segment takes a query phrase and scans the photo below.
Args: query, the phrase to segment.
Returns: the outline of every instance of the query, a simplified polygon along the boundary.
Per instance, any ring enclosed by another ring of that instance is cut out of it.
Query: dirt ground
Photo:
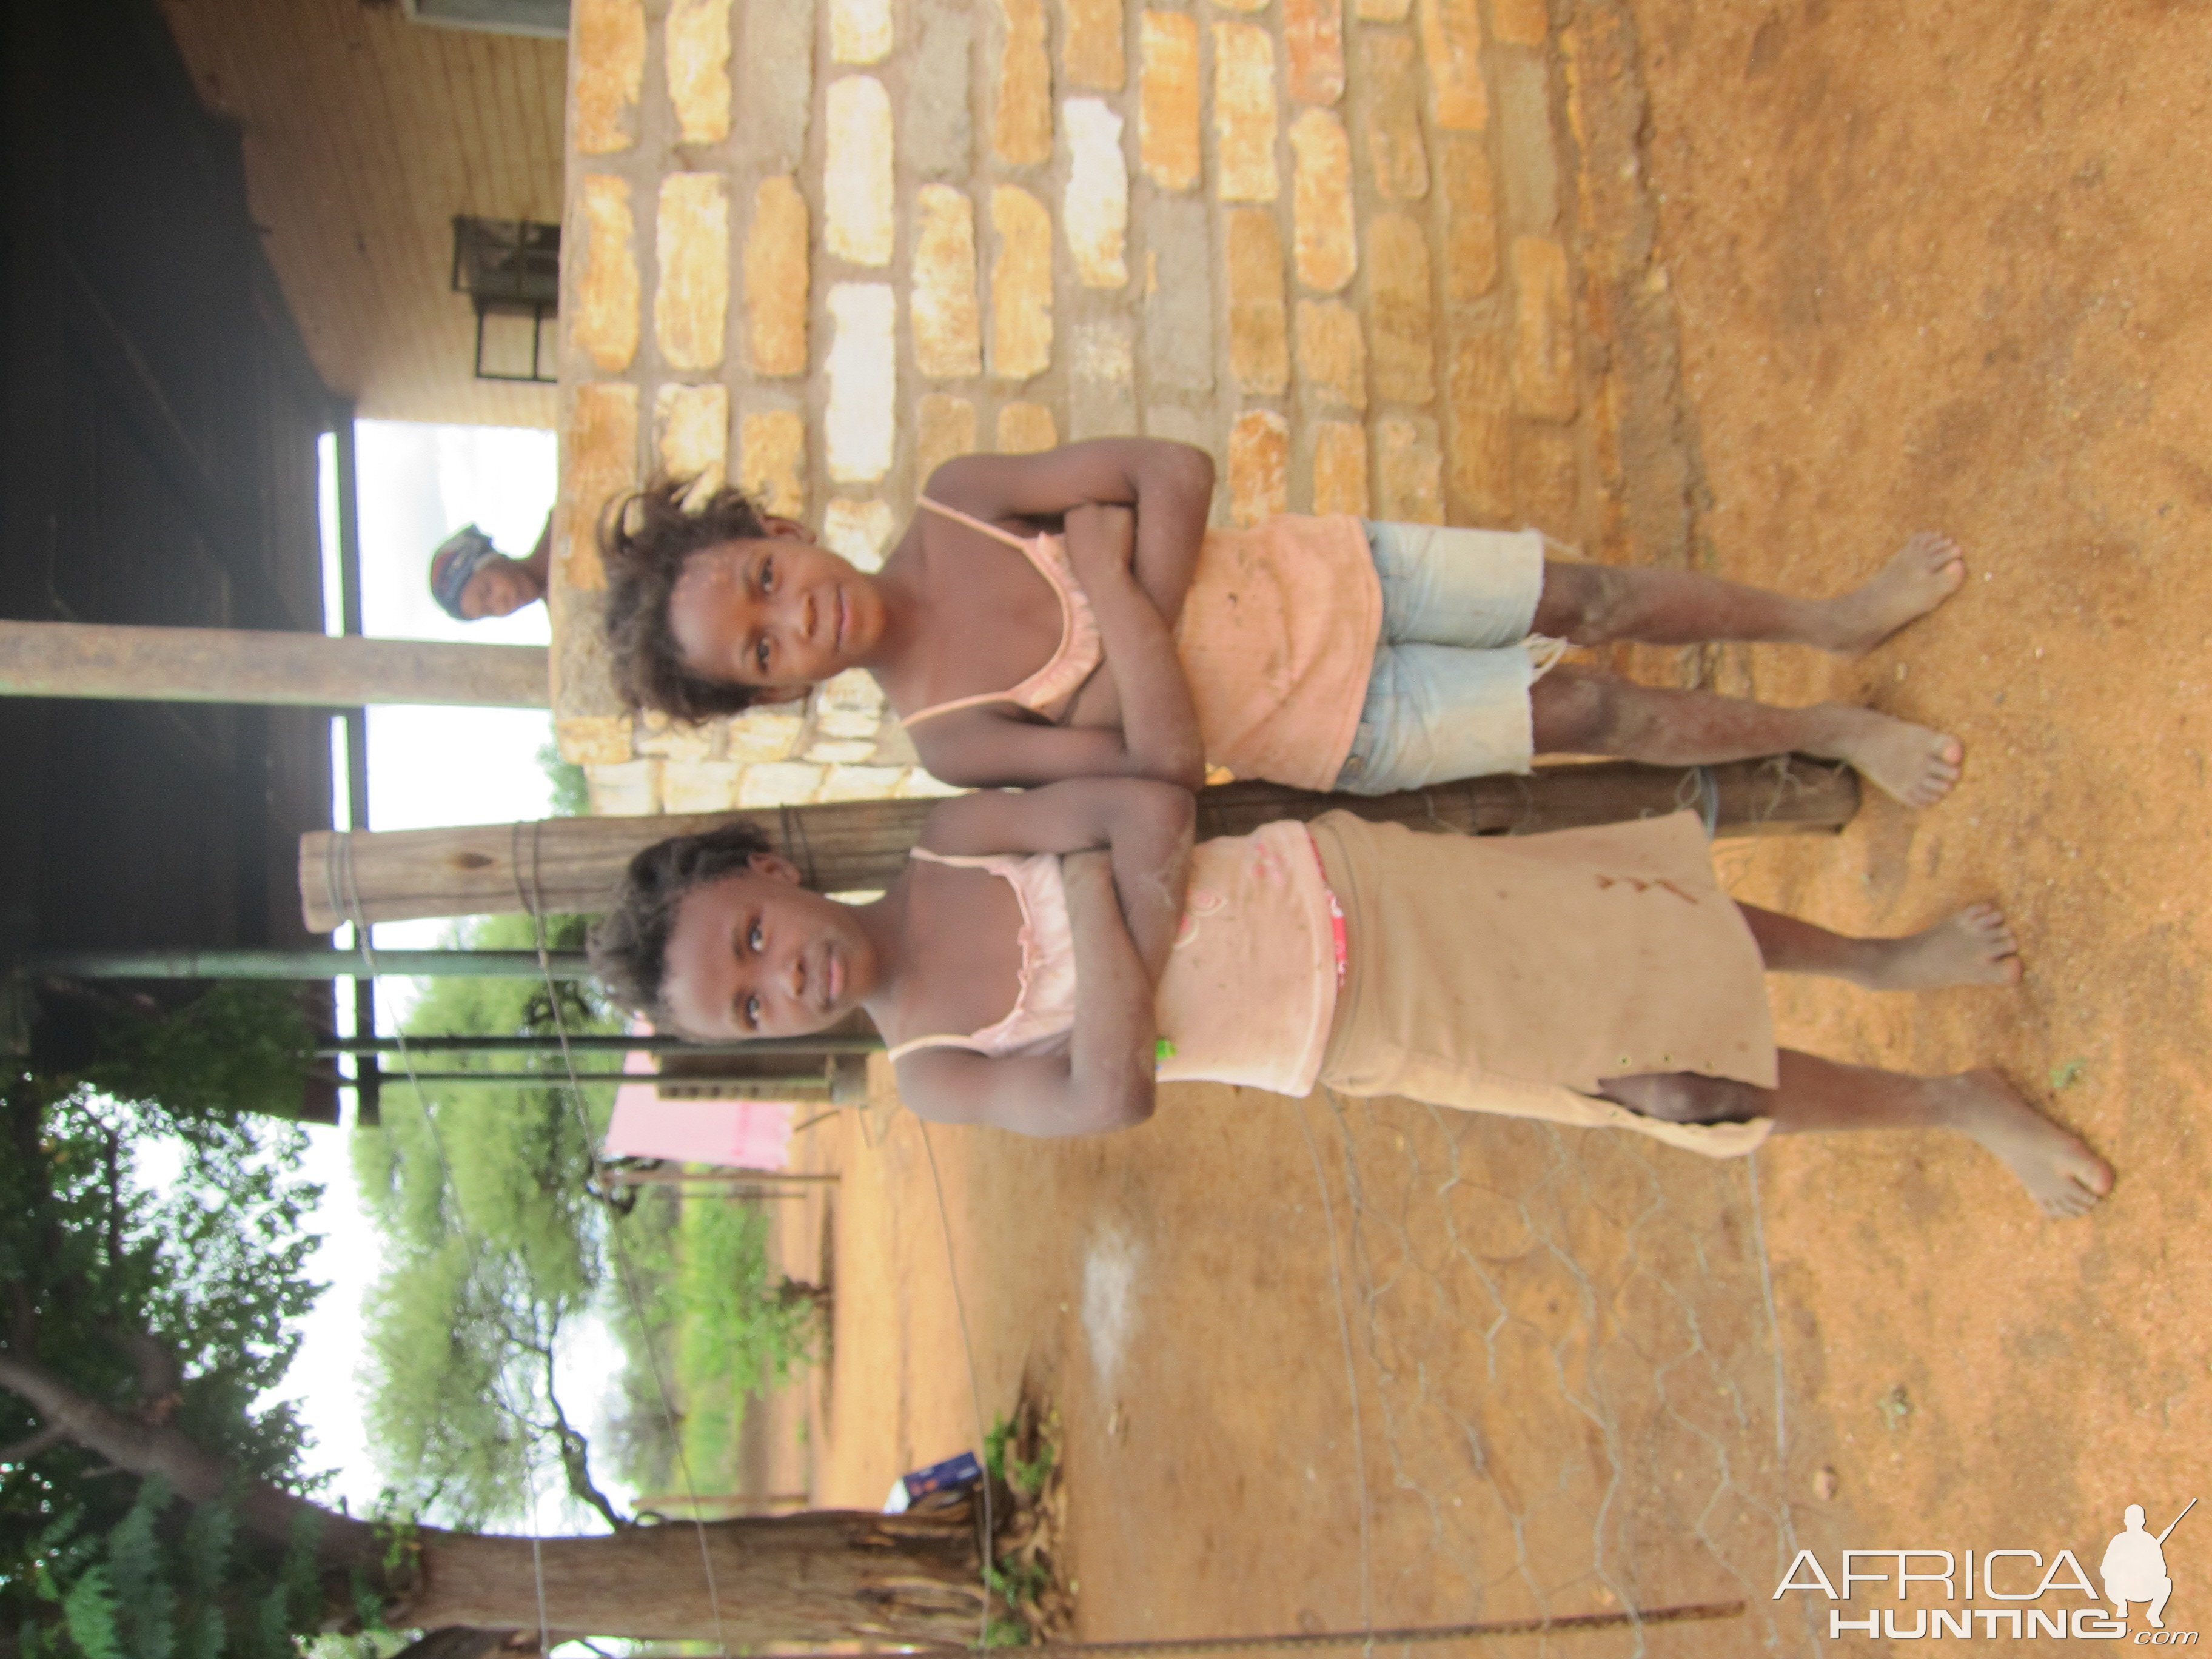
[[[1749,1165],[1389,1103],[1292,1102],[1218,1087],[1170,1091],[1152,1126],[1107,1141],[1057,1146],[921,1126],[890,1103],[808,1132],[805,1160],[836,1170],[835,1359],[817,1382],[804,1462],[817,1503],[876,1506],[897,1473],[967,1447],[1028,1377],[1064,1411],[1082,1634],[1097,1638],[1416,1624],[1743,1599],[1729,1621],[1516,1643],[1506,1652],[1742,1654],[1820,1648],[1807,1598],[1769,1599],[1791,1551],[1891,1548],[2073,1550],[2091,1570],[2130,1501],[2162,1520],[2212,1486],[2212,1373],[2201,1311],[2212,1303],[2212,1253],[2201,1247],[2211,925],[2204,910],[2212,497],[2212,314],[2203,307],[2212,221],[2203,207],[2212,33],[2193,3],[1636,0],[1659,269],[1673,289],[1703,557],[1726,575],[1803,591],[1847,585],[1917,527],[1946,529],[1968,550],[1969,584],[1942,612],[1855,668],[1766,648],[1723,658],[1719,682],[1780,702],[1856,696],[1959,734],[1968,773],[1951,800],[1917,817],[1875,799],[1844,836],[1728,844],[1722,866],[1739,894],[1856,932],[1905,932],[1974,898],[2002,898],[2025,940],[2026,984],[1907,1000],[1778,981],[1784,1040],[1838,1057],[1925,1072],[1997,1063],[2118,1166],[2114,1196],[2086,1222],[2046,1223],[1986,1155],[1940,1138],[1774,1145]],[[2193,1516],[2166,1546],[2179,1630],[2212,1616],[2212,1516]]]

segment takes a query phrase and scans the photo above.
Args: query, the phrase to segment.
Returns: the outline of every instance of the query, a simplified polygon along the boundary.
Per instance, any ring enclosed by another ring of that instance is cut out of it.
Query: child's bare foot
[[[1839,705],[1830,709],[1839,724],[1832,750],[1823,750],[1847,762],[1878,787],[1908,806],[1924,809],[1940,800],[1959,780],[1964,749],[1955,738],[1871,710]]]
[[[1870,989],[1905,991],[1927,990],[1966,985],[2015,984],[2023,973],[2016,939],[1998,907],[1979,902],[1913,936],[1870,942],[1878,947],[1875,960],[1861,981]]]
[[[1948,1079],[1953,1097],[1947,1111],[1947,1121],[2001,1158],[2014,1172],[2046,1214],[2064,1218],[2085,1213],[2112,1188],[2113,1171],[2078,1139],[2039,1113],[1996,1072],[1979,1069]]]
[[[1875,577],[1856,590],[1828,601],[1834,632],[1827,647],[1841,655],[1856,656],[1869,652],[1896,631],[1934,609],[1961,586],[1966,574],[1963,557],[1954,540],[1936,532],[1917,532]]]

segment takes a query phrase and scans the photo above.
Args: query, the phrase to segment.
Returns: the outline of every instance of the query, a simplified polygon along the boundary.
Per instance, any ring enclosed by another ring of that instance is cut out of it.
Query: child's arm
[[[1091,602],[1121,706],[1119,728],[1069,728],[1008,718],[1000,709],[985,708],[939,721],[918,740],[930,769],[948,782],[970,784],[1040,783],[1084,776],[1144,776],[1191,790],[1202,786],[1205,770],[1203,744],[1191,695],[1171,633],[1155,605],[1130,573],[1130,547],[1138,521],[1128,508],[1085,504],[1064,515],[1066,544],[1071,563]]]
[[[1063,874],[1073,932],[1079,994],[1074,1024],[1066,1055],[995,1059],[957,1048],[926,1049],[903,1058],[898,1067],[901,1094],[919,1115],[936,1121],[980,1123],[1033,1135],[1056,1136],[1103,1133],[1142,1123],[1154,1111],[1157,1030],[1152,1006],[1153,981],[1120,914],[1109,854],[1091,850],[1064,857]]]
[[[917,1113],[938,1121],[981,1122],[1039,1136],[1100,1133],[1142,1122],[1153,1111],[1157,1030],[1152,999],[1179,923],[1195,807],[1188,793],[1139,780],[1085,780],[1017,795],[974,795],[947,803],[933,813],[921,839],[933,850],[946,852],[1060,852],[1073,933],[1079,990],[1075,1024],[1066,1055],[996,1060],[952,1048],[921,1050],[900,1061],[901,1091]]]
[[[989,521],[1019,520],[1054,527],[1071,509],[1087,503],[1131,506],[1138,515],[1133,566],[1136,579],[1171,630],[1177,620],[1203,541],[1212,497],[1215,465],[1205,451],[1162,440],[1129,438],[1087,441],[1030,455],[969,455],[945,463],[929,478],[926,492],[943,503]]]

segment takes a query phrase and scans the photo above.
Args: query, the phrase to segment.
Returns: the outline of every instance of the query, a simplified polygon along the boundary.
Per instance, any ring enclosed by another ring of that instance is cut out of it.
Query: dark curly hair
[[[590,965],[615,1001],[663,1025],[667,1018],[661,1000],[668,943],[681,902],[699,886],[746,869],[755,854],[775,850],[768,836],[752,823],[735,823],[702,833],[665,839],[633,857],[617,890],[613,908],[592,927],[586,943]]]
[[[768,534],[759,504],[744,492],[725,484],[694,507],[685,505],[696,481],[662,476],[609,506],[598,527],[598,538],[609,583],[605,628],[618,690],[631,709],[658,709],[691,723],[740,712],[756,701],[759,689],[702,678],[685,667],[669,623],[670,598],[692,555],[733,540],[759,538]]]

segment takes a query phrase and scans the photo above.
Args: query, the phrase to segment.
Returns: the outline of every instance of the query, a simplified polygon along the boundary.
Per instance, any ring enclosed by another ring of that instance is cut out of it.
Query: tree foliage
[[[463,1527],[524,1518],[531,1507],[535,1468],[549,1460],[562,1470],[570,1495],[615,1520],[590,1480],[586,1445],[554,1388],[554,1356],[563,1331],[592,1314],[604,1287],[607,1205],[589,1189],[593,1153],[611,1107],[611,1090],[586,1089],[580,1108],[557,1060],[494,1054],[465,1058],[452,1068],[547,1075],[544,1085],[386,1086],[381,1128],[356,1135],[353,1160],[363,1201],[386,1236],[389,1255],[365,1310],[372,1379],[368,1418],[370,1441],[401,1509]],[[614,1018],[578,987],[521,980],[434,980],[406,1020],[410,1032],[499,1036],[553,1033],[556,1020],[570,1032],[619,1029]],[[479,924],[471,942],[483,948],[528,948],[535,933],[527,918],[502,916]],[[565,949],[576,925],[562,922],[551,944]]]
[[[305,1139],[297,1128],[232,1109],[297,1103],[305,1025],[291,997],[270,987],[225,987],[166,1017],[125,1016],[85,1072],[64,1078],[9,1074],[0,1091],[9,1148],[0,1164],[0,1305],[6,1309],[4,1352],[48,1368],[90,1400],[181,1431],[248,1478],[309,1490],[303,1432],[290,1403],[261,1403],[288,1370],[298,1345],[295,1326],[320,1291],[306,1271],[317,1240],[304,1230],[320,1190],[296,1177]],[[179,1523],[166,1492],[55,1436],[15,1395],[0,1391],[0,1626],[26,1653],[247,1655],[274,1651],[320,1613],[319,1594],[301,1601],[289,1593],[283,1554],[235,1540],[216,1505]],[[178,1178],[159,1191],[139,1177],[139,1149],[160,1139],[181,1158]]]

